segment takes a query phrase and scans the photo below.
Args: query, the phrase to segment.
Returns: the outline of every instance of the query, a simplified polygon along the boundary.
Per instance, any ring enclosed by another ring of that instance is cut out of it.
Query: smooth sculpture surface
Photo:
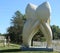
[[[50,25],[50,20],[51,8],[49,3],[47,2],[42,3],[41,5],[37,6],[33,4],[31,4],[31,3],[27,5],[26,10],[26,18],[27,20],[25,24],[24,23],[23,34],[22,32],[23,38],[23,42],[24,46],[28,47],[31,46],[31,41],[33,37],[38,31],[40,29],[45,37],[46,37],[47,44],[48,48],[51,44],[52,38],[52,33],[49,23]]]

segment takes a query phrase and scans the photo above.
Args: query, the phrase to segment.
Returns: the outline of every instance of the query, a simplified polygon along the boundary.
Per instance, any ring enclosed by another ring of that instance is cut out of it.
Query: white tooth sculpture
[[[51,9],[50,4],[47,2],[45,2],[43,3],[37,7],[36,5],[32,4],[31,3],[27,5],[26,10],[26,18],[27,20],[25,24],[24,25],[22,36],[23,36],[23,42],[24,46],[28,47],[31,46],[31,41],[33,37],[38,31],[40,29],[46,38],[47,43],[47,47],[49,47],[51,45],[52,39],[52,33],[49,23],[50,23],[50,19]]]

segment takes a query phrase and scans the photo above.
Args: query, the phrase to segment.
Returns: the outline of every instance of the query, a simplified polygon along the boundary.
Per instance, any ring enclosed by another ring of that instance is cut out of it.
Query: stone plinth
[[[24,51],[53,51],[53,48],[32,48],[24,47],[26,48],[22,47],[21,46],[21,50]]]

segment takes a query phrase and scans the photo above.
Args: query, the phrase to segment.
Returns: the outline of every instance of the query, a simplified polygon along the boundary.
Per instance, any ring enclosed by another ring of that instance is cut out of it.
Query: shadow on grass
[[[22,50],[20,49],[8,49],[4,50],[0,50],[0,52],[20,52]]]
[[[28,51],[43,51],[52,52],[52,49],[51,51],[45,50],[27,50],[15,49],[7,49],[5,50],[0,50],[1,53],[4,52],[17,52]]]

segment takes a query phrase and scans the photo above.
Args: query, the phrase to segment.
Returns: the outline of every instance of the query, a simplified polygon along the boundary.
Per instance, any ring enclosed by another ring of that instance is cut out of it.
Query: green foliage
[[[7,29],[9,36],[10,34],[11,41],[16,42],[14,43],[18,43],[22,42],[22,34],[21,36],[22,32],[23,26],[25,22],[26,18],[25,20],[25,15],[23,15],[18,11],[16,11],[14,16],[12,17],[11,22],[12,25],[8,28],[8,31]]]
[[[33,38],[34,41],[43,41],[41,42],[45,41],[46,41],[46,40],[42,32],[41,31],[40,29],[35,35]]]
[[[0,32],[0,37],[2,35]]]
[[[53,39],[60,39],[60,30],[59,26],[53,25],[51,27],[53,35]]]

